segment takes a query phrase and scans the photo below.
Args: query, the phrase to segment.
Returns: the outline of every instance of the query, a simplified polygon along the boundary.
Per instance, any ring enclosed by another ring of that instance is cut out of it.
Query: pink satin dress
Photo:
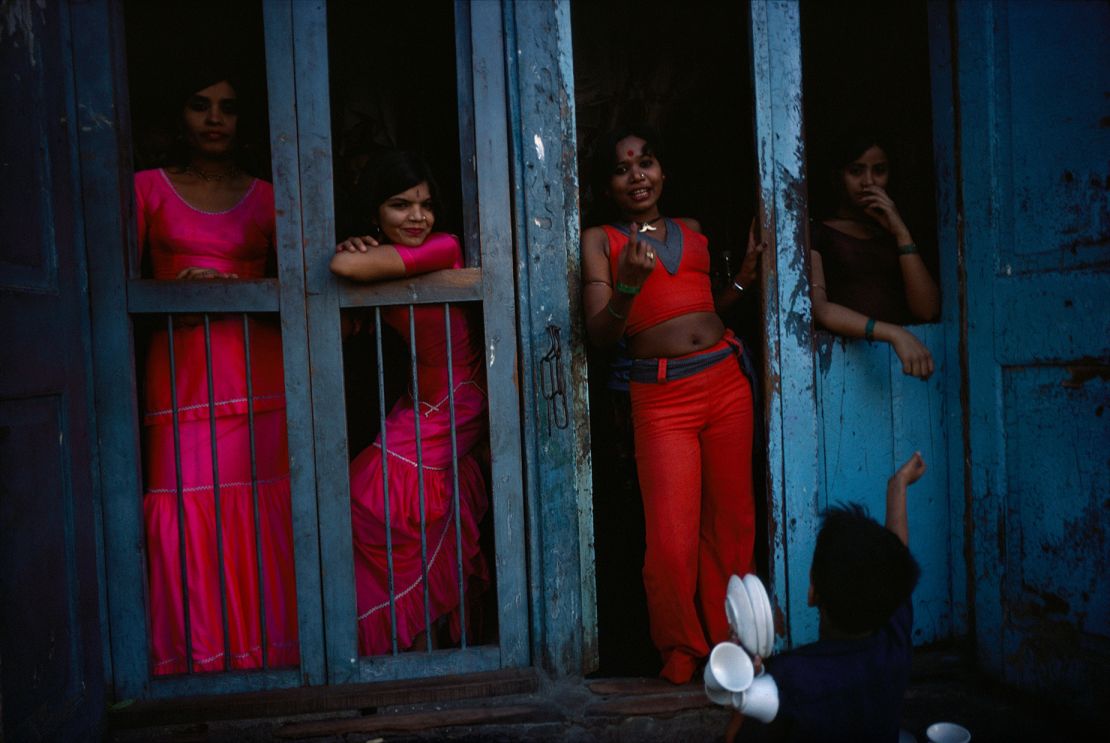
[[[476,452],[487,437],[487,405],[481,330],[470,317],[470,309],[455,305],[450,308],[451,350],[447,348],[443,305],[415,306],[416,353],[418,365],[419,439],[411,385],[384,420],[387,475],[383,475],[383,439],[381,435],[352,461],[350,475],[360,654],[375,655],[391,652],[392,642],[389,591],[390,560],[386,542],[386,517],[388,513],[398,648],[404,651],[425,629],[425,595],[421,545],[420,462],[423,472],[425,535],[430,619],[446,618],[456,643],[460,637],[460,602],[456,520],[461,532],[462,568],[466,600],[479,595],[489,582],[487,565],[480,547],[479,525],[489,505],[482,461]],[[398,247],[408,275],[463,266],[461,248],[455,237],[437,232],[416,248]],[[409,342],[410,335],[408,307],[390,307],[382,310],[383,320]],[[452,460],[448,365],[452,368],[458,476],[459,508],[454,507],[455,476]],[[388,511],[385,497],[388,482]]]
[[[211,315],[210,328],[214,405],[210,407],[203,320],[183,318],[175,325],[173,369],[169,356],[169,335],[164,325],[152,332],[145,367],[143,397],[144,514],[147,545],[153,673],[160,675],[186,672],[186,623],[180,535],[183,530],[193,671],[260,668],[263,660],[263,612],[265,617],[266,662],[269,667],[296,665],[299,657],[282,350],[277,318],[250,318],[251,397],[248,401],[243,324],[241,315]],[[193,266],[216,269],[245,279],[263,277],[274,248],[274,199],[271,184],[256,179],[237,205],[218,214],[201,211],[184,202],[163,170],[148,170],[135,174],[138,237],[156,279],[174,279],[182,269]],[[214,418],[229,660],[225,654],[210,418]],[[175,381],[184,523],[180,526],[170,374]],[[253,406],[255,470],[252,478],[249,406]],[[256,530],[253,489],[258,499]],[[261,566],[256,547],[256,531],[261,547]]]

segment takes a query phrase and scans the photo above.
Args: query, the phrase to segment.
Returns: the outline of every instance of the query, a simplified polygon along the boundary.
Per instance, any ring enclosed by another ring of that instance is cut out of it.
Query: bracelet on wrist
[[[617,312],[612,308],[611,304],[607,303],[606,305],[606,309],[611,316],[616,319],[623,321],[628,317]]]
[[[898,246],[898,251],[900,255],[907,255],[914,254],[918,253],[918,249],[915,243],[911,242],[906,244]]]
[[[616,282],[615,287],[618,292],[633,296],[639,293],[642,287],[634,286],[620,282]]]
[[[875,318],[868,318],[865,327],[865,336],[866,340],[870,341],[874,341],[874,330],[876,322]]]

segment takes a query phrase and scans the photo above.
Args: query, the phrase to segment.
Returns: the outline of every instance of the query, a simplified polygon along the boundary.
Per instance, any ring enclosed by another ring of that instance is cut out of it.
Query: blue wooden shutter
[[[104,661],[98,595],[96,491],[94,476],[96,457],[90,377],[88,296],[85,281],[85,231],[76,169],[78,152],[77,119],[70,83],[73,74],[70,29],[82,19],[70,17],[68,3],[5,5],[7,26],[0,49],[4,105],[0,120],[2,163],[0,167],[0,318],[0,657],[2,664],[0,738],[10,741],[97,738],[103,716]]]

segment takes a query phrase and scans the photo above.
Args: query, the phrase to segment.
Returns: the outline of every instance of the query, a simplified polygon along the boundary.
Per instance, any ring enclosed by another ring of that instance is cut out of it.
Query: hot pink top
[[[446,394],[448,357],[443,305],[414,305],[414,321],[416,328],[416,350],[419,374],[420,394],[423,401],[435,403],[438,396]],[[484,371],[481,351],[483,338],[471,308],[454,303],[450,309],[451,325],[451,343],[450,364],[455,367],[454,377],[456,384],[466,380],[480,380]],[[432,233],[418,248],[394,245],[405,266],[406,274],[413,275],[444,269],[455,269],[463,267],[462,249],[457,237],[447,233]],[[390,325],[409,343],[410,338],[407,306],[383,308],[383,319]]]
[[[162,169],[137,172],[134,179],[139,246],[142,253],[148,251],[154,279],[173,279],[188,266],[211,268],[246,279],[263,278],[275,245],[275,214],[272,185],[256,178],[238,204],[225,211],[213,213],[194,208],[179,195]],[[246,414],[247,406],[246,363],[241,316],[210,314],[210,340],[212,352],[214,412],[217,417]],[[206,419],[210,414],[204,326],[194,321],[179,324],[174,333],[176,408],[182,420]],[[275,317],[258,316],[250,320],[252,393],[255,412],[285,408],[283,363],[279,329]],[[152,335],[146,362],[144,416],[147,425],[169,424],[173,416],[167,331],[159,328]]]
[[[175,279],[181,270],[190,267],[212,268],[226,273],[235,273],[241,278],[263,278],[275,241],[274,227],[275,219],[273,187],[269,183],[255,179],[238,204],[222,212],[205,212],[190,205],[178,194],[163,169],[141,171],[134,176],[139,246],[149,249],[154,279]]]

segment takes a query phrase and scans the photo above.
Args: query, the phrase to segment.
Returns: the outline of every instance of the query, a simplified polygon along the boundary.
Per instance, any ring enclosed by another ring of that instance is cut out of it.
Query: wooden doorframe
[[[576,137],[570,3],[503,0],[513,188],[512,214],[517,243],[516,276],[519,295],[520,383],[525,444],[533,652],[540,664],[556,676],[579,675],[593,671],[598,665],[591,470],[585,338],[580,305],[579,224]]]
[[[806,610],[812,539],[818,527],[818,436],[814,359],[814,344],[808,273],[808,219],[802,108],[802,79],[799,4],[790,0],[770,0],[749,5],[757,162],[759,173],[759,221],[767,245],[761,265],[765,349],[763,420],[767,422],[769,580],[775,613],[781,615],[785,644],[790,647],[817,639],[816,616]]]

